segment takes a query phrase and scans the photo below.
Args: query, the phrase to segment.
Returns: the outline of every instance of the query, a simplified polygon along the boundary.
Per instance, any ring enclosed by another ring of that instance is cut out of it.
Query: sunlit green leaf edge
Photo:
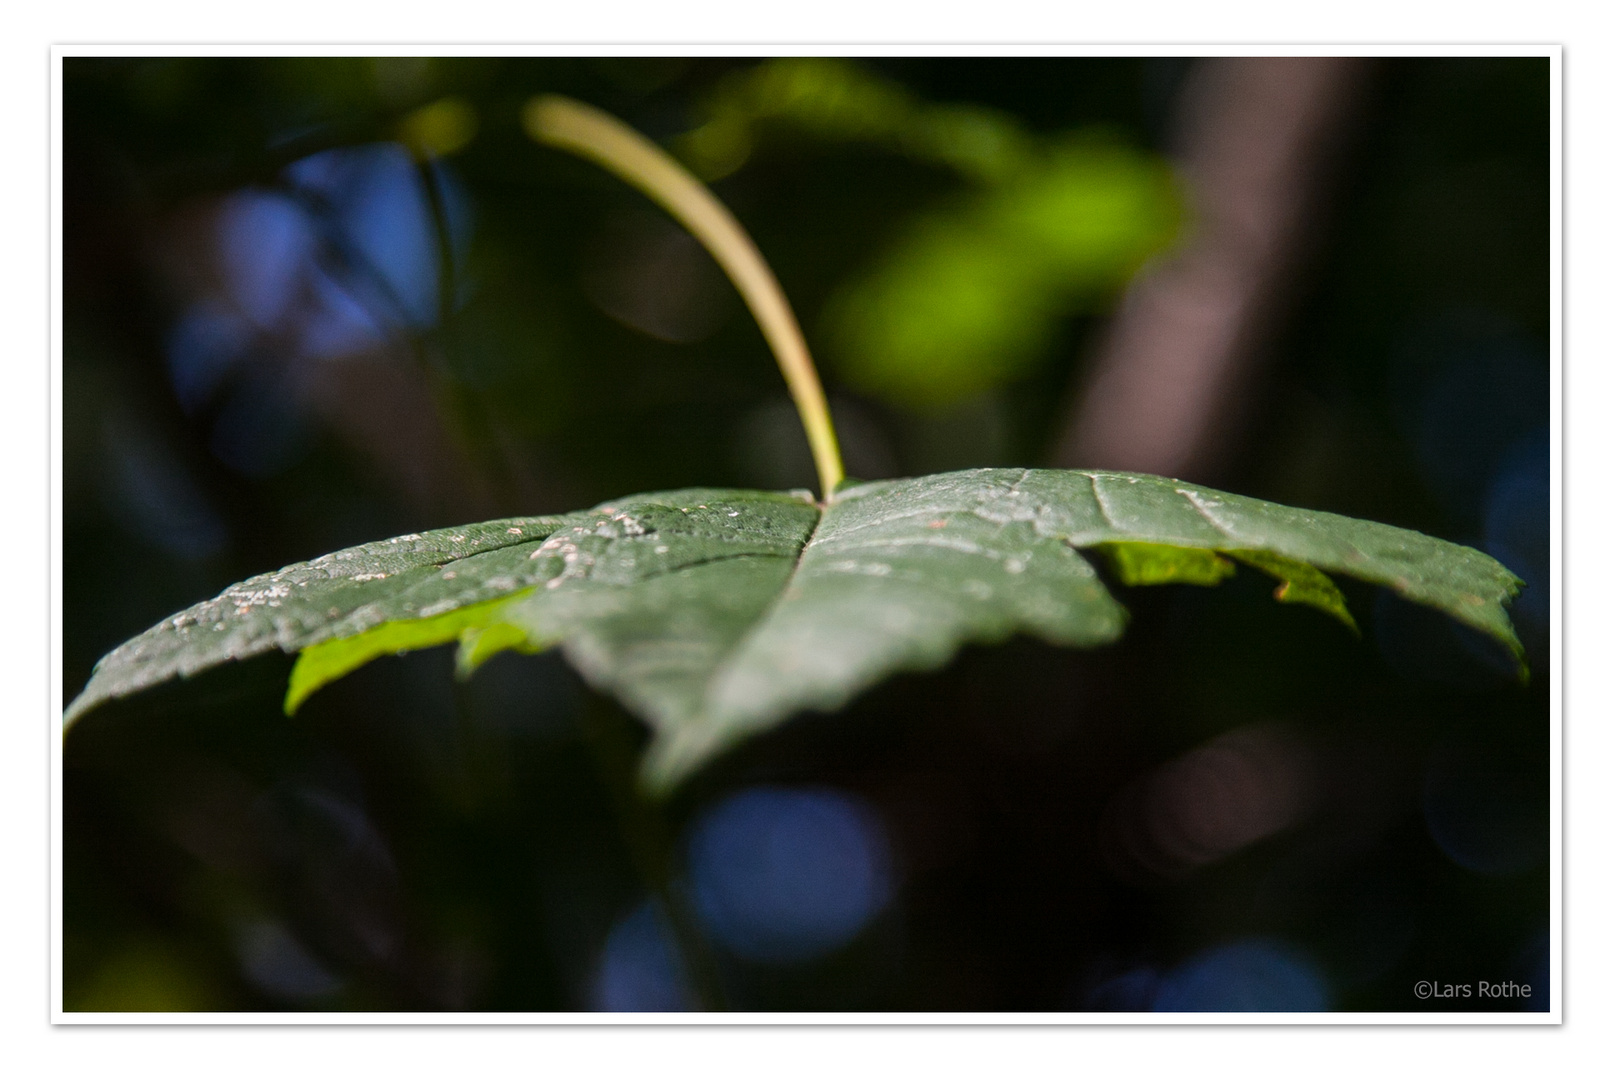
[[[1214,586],[1233,575],[1236,569],[1230,561],[1211,549],[1178,547],[1172,545],[1136,542],[1099,543],[1095,548],[1122,584],[1133,586],[1180,584]]]
[[[302,650],[291,674],[283,708],[289,716],[316,690],[381,656],[404,653],[456,641],[466,644],[457,671],[464,677],[497,651],[508,649],[535,652],[540,648],[530,645],[527,634],[501,619],[503,611],[511,604],[533,591],[525,588],[507,597],[475,604],[429,618],[394,620],[356,635],[317,643]]]
[[[1187,548],[1161,544],[1123,542],[1098,545],[1094,550],[1102,556],[1122,584],[1136,586],[1175,584],[1214,586],[1236,573],[1230,558],[1245,563],[1280,581],[1273,595],[1278,601],[1313,606],[1338,620],[1359,636],[1359,630],[1337,585],[1321,571],[1306,563],[1264,551],[1223,549],[1224,555],[1213,549]]]
[[[1280,582],[1272,595],[1280,602],[1302,604],[1316,608],[1337,619],[1359,637],[1359,628],[1347,608],[1344,596],[1337,586],[1326,574],[1307,563],[1282,557],[1266,551],[1233,550],[1228,552],[1230,556],[1270,575]]]

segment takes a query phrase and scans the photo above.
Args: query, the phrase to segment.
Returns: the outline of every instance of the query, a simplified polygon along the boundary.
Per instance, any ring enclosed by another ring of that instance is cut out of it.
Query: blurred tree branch
[[[1125,297],[1060,431],[1054,462],[1058,466],[1120,468],[1200,480],[1216,477],[1241,425],[1246,390],[1293,297],[1297,274],[1369,72],[1366,59],[1264,57],[1208,59],[1192,69],[1172,122],[1173,151],[1189,187],[1191,227],[1179,251],[1138,278]]]

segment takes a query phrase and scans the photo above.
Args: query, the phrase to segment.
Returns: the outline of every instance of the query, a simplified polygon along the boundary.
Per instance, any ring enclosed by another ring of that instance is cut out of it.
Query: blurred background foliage
[[[633,749],[641,731],[552,657],[503,657],[460,684],[442,650],[381,661],[320,693],[292,720],[278,711],[290,659],[264,659],[118,704],[84,720],[65,747],[63,963],[67,1009],[660,1009],[693,1007],[705,968],[730,1007],[753,1009],[1416,1009],[1415,980],[1531,987],[1473,1007],[1546,1009],[1548,960],[1549,280],[1548,78],[1545,60],[1416,58],[1364,62],[1331,125],[1339,151],[1291,182],[1312,192],[1308,237],[1258,279],[1276,315],[1242,338],[1233,397],[1203,403],[1230,422],[1181,474],[1240,492],[1415,527],[1491,551],[1528,582],[1514,613],[1534,670],[1522,687],[1467,633],[1387,595],[1349,590],[1362,639],[1316,614],[1279,607],[1247,570],[1223,587],[1131,590],[1132,632],[1109,650],[1071,654],[1026,642],[966,653],[942,673],[897,679],[838,715],[797,720],[718,763],[666,808],[677,879],[706,941],[693,962],[659,909],[604,763]],[[622,183],[526,139],[519,116],[536,93],[568,93],[613,112],[673,149],[735,210],[780,275],[823,365],[851,472],[870,479],[981,465],[1052,464],[1106,364],[1122,298],[1173,275],[1221,219],[1195,152],[1203,105],[1237,62],[1164,59],[195,58],[68,58],[64,73],[64,696],[76,694],[100,654],[164,616],[249,575],[365,540],[495,516],[565,511],[631,492],[688,485],[813,486],[810,455],[764,341],[701,248]],[[1249,130],[1271,132],[1262,101],[1227,95]]]
[[[838,287],[822,318],[838,371],[851,387],[902,409],[923,410],[953,406],[999,388],[1028,373],[1074,315],[1098,312],[1148,256],[1166,246],[1174,236],[1178,205],[1173,175],[1165,163],[1098,123],[1037,137],[1011,114],[974,104],[926,104],[894,82],[848,61],[790,57],[729,75],[709,98],[706,122],[676,142],[704,179],[717,179],[741,169],[762,137],[812,139],[824,147],[859,143],[954,173],[966,187],[923,212],[897,215],[879,252]]]

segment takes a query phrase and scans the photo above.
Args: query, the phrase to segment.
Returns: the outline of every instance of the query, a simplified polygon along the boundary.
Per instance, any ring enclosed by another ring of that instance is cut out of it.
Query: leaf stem
[[[670,214],[705,246],[739,290],[765,337],[788,384],[812,450],[824,498],[829,500],[845,473],[823,388],[797,321],[776,278],[751,238],[713,193],[657,145],[606,112],[555,94],[532,99],[524,111],[524,128],[536,141],[592,160],[643,192]]]

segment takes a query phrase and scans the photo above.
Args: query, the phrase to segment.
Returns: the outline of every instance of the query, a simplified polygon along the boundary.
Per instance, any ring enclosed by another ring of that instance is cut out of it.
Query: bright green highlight
[[[853,385],[894,404],[920,409],[946,408],[997,388],[1030,372],[1057,342],[1069,316],[1103,309],[1147,259],[1173,241],[1178,225],[1178,193],[1168,168],[1144,154],[1099,140],[1076,140],[1053,147],[1018,173],[993,185],[969,191],[909,221],[872,263],[842,285],[825,310],[825,328],[841,375]]]
[[[1095,549],[1103,555],[1122,585],[1141,586],[1172,584],[1215,586],[1236,572],[1229,557],[1268,574],[1280,582],[1273,595],[1279,602],[1309,605],[1330,615],[1359,635],[1359,630],[1348,610],[1342,592],[1326,574],[1307,563],[1262,550],[1221,550],[1135,542],[1099,544]]]
[[[1107,559],[1110,568],[1122,584],[1133,586],[1176,584],[1214,586],[1235,573],[1235,566],[1212,550],[1146,543],[1125,542],[1099,545],[1096,549]]]
[[[292,716],[305,700],[318,689],[381,656],[436,646],[457,640],[463,641],[463,655],[458,658],[458,670],[469,673],[500,649],[519,647],[505,639],[511,635],[493,637],[486,646],[482,634],[497,625],[502,609],[533,590],[526,591],[423,619],[390,621],[354,636],[320,642],[301,651],[290,678],[283,711]],[[470,658],[467,641],[474,641]]]
[[[1261,550],[1237,550],[1227,552],[1230,556],[1275,578],[1280,582],[1273,595],[1278,602],[1304,604],[1316,608],[1336,618],[1359,636],[1359,628],[1347,608],[1343,594],[1332,580],[1320,570],[1306,563]]]
[[[531,654],[542,652],[548,646],[536,645],[525,630],[508,622],[495,622],[484,627],[470,627],[462,631],[456,661],[457,675],[464,678],[469,676],[495,655],[508,650]]]

